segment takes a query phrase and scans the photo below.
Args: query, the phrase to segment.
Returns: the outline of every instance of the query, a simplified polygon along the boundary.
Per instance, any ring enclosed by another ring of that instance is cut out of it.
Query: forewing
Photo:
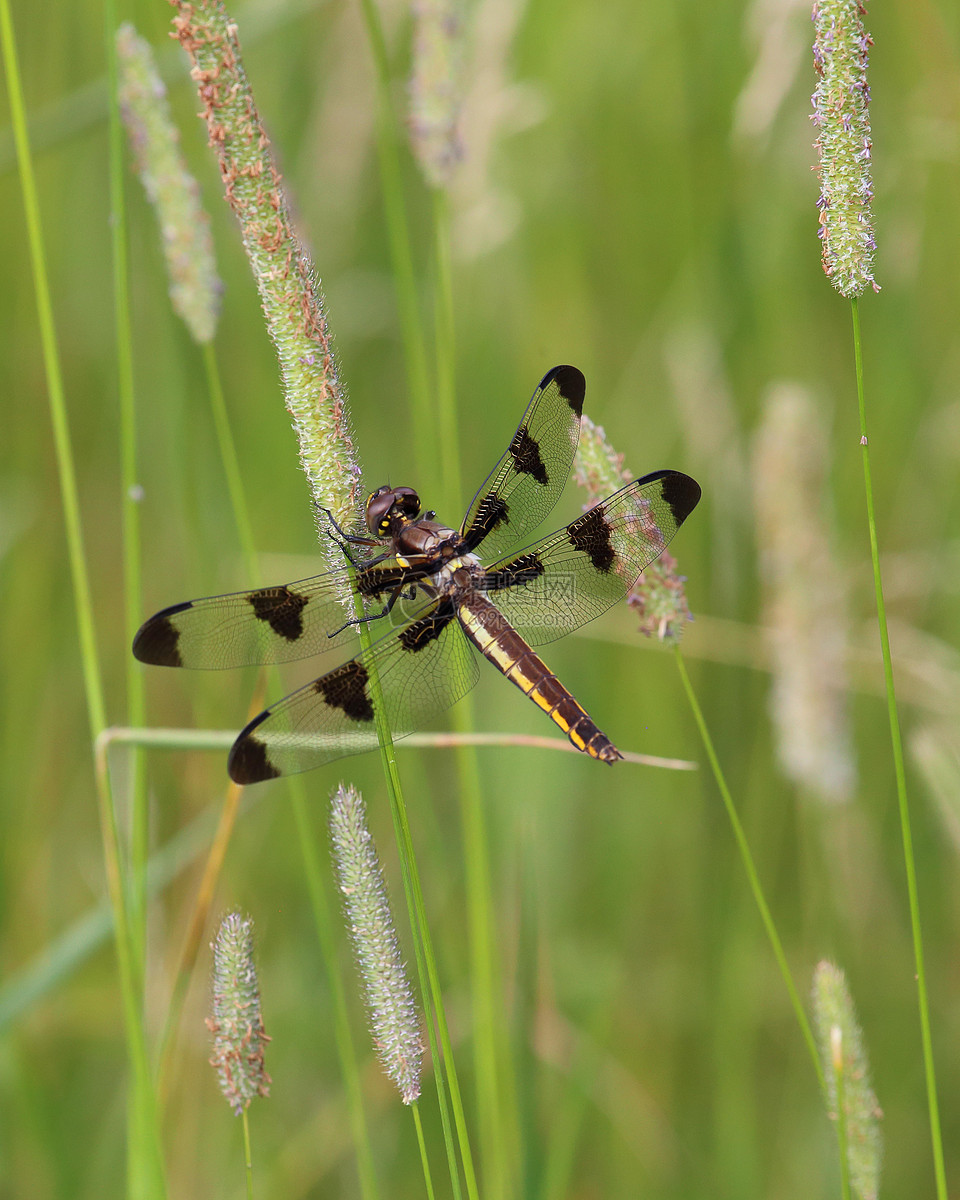
[[[627,594],[644,568],[660,554],[700,499],[701,489],[691,477],[666,469],[638,479],[590,509],[574,522],[532,546],[487,568],[487,594],[508,621],[530,644],[541,645],[557,639],[594,619]]]
[[[414,731],[461,698],[478,681],[478,662],[449,601],[432,601],[404,629],[379,640],[366,651],[270,707],[243,729],[230,753],[228,769],[235,782],[246,784],[308,770],[339,758],[371,750],[377,746],[374,679],[378,679],[387,722],[395,740]]]
[[[501,554],[517,544],[547,516],[556,503],[569,475],[578,441],[585,389],[584,376],[576,367],[556,366],[543,377],[507,450],[473,499],[461,528],[467,551],[480,550],[485,557]]]
[[[353,614],[350,598],[356,587],[345,568],[292,583],[189,601],[164,609],[145,622],[134,639],[133,652],[138,659],[149,664],[202,669],[216,669],[291,661],[313,655],[348,641],[356,633],[353,626],[342,628]],[[367,581],[364,591],[376,600],[381,595],[374,590],[380,567],[361,569],[360,575]]]

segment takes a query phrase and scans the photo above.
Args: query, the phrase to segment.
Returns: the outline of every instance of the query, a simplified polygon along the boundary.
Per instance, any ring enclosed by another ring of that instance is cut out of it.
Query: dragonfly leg
[[[379,620],[387,616],[404,590],[404,585],[400,584],[393,592],[381,611],[348,620],[340,627],[328,634],[329,639],[335,637],[348,627]],[[407,595],[408,600],[414,598],[417,589],[413,585]]]
[[[325,514],[332,529],[324,526],[323,531],[333,540],[349,563],[356,568],[369,566],[383,561],[391,556],[389,552],[368,561],[360,561],[350,550],[349,546],[380,547],[381,543],[372,539],[349,534],[341,528],[330,510],[315,503],[317,510]]]

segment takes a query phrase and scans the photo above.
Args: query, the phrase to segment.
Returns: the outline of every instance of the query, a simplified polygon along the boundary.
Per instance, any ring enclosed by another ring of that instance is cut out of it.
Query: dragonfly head
[[[366,503],[366,524],[371,534],[376,537],[383,538],[394,536],[405,526],[418,518],[421,511],[421,503],[418,495],[414,489],[407,487],[394,487],[384,486],[371,494]]]

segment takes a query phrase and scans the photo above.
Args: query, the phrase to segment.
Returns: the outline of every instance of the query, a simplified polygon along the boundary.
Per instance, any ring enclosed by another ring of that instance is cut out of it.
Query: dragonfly
[[[132,652],[141,662],[168,667],[219,669],[290,661],[316,655],[355,637],[360,624],[389,629],[358,654],[268,707],[241,730],[228,756],[228,772],[235,782],[246,785],[302,771],[378,747],[378,717],[396,739],[412,733],[463,697],[479,681],[479,658],[486,659],[544,712],[580,752],[609,765],[624,757],[534,649],[584,626],[624,597],[698,504],[702,490],[693,478],[676,470],[661,470],[632,481],[561,529],[522,549],[515,549],[552,511],[570,474],[579,437],[585,392],[585,376],[574,366],[559,365],[541,379],[507,449],[474,496],[458,529],[440,523],[411,487],[382,486],[369,496],[364,510],[368,538],[344,532],[329,513],[329,532],[344,553],[344,566],[302,581],[178,603],[151,616],[136,634]]]

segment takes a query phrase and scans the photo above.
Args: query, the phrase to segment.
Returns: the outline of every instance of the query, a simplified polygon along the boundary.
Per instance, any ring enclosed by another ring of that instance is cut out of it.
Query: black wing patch
[[[569,475],[578,441],[586,383],[581,372],[573,366],[557,366],[543,377],[506,452],[474,497],[461,528],[466,552],[482,546],[484,556],[500,554],[516,544],[545,518],[557,502]]]
[[[634,481],[600,503],[571,524],[512,557],[506,558],[488,568],[486,580],[488,595],[509,623],[532,645],[542,645],[568,634],[604,612],[627,593],[642,572],[663,550],[700,499],[701,489],[692,478],[676,471],[660,471]]]
[[[581,518],[569,526],[567,531],[569,540],[575,549],[586,554],[595,570],[602,574],[608,574],[616,562],[616,552],[613,540],[613,533],[607,516],[602,506],[593,508]]]
[[[374,677],[378,680],[386,719],[394,738],[405,737],[461,698],[476,683],[479,673],[476,656],[458,621],[453,603],[449,599],[431,600],[400,633],[395,632],[373,644],[367,651],[276,703],[252,721],[239,735],[229,756],[228,771],[237,783],[248,784],[313,768],[345,756],[374,749],[377,745]]]
[[[304,635],[303,609],[309,604],[308,596],[284,586],[262,589],[249,594],[248,601],[253,610],[257,620],[266,622],[276,636],[293,643]]]

